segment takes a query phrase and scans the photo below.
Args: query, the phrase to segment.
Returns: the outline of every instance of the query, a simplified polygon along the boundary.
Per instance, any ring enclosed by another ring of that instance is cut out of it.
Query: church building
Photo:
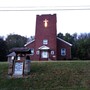
[[[50,15],[52,14],[45,14],[41,15],[37,15],[36,18],[36,28],[35,35],[35,39],[25,44],[25,47],[27,47],[31,49],[31,53],[30,56],[31,60],[41,60],[39,61],[48,60],[60,60],[67,59],[71,59],[71,48],[72,44],[69,43],[62,39],[57,37],[57,21],[56,14]]]

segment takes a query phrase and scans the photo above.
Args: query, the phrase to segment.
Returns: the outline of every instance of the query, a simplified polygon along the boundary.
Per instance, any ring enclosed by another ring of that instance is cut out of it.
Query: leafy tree
[[[84,34],[80,34],[78,38],[78,52],[77,50],[78,54],[78,57],[81,59],[90,59],[90,33],[86,34],[85,32]]]
[[[30,36],[27,40],[27,42],[31,42],[31,41],[35,40],[35,36]]]
[[[62,39],[64,39],[64,37],[63,33],[60,33],[56,36]]]
[[[15,34],[11,34],[7,36],[9,37],[6,38],[7,45],[9,50],[10,49],[14,47],[22,47],[26,44],[27,40],[27,38],[23,36]]]
[[[74,39],[73,36],[68,33],[66,33],[64,37],[64,40],[72,44],[73,44]]]
[[[8,59],[6,58],[7,52],[7,47],[6,43],[3,39],[3,38],[0,37],[0,61],[6,61]]]

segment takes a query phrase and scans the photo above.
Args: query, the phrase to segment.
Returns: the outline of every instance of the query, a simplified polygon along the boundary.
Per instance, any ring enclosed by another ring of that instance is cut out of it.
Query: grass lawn
[[[31,62],[31,72],[29,76],[30,77],[24,78],[15,78],[17,79],[13,78],[9,79],[7,74],[8,70],[8,64],[6,63],[1,62],[0,65],[0,90],[90,90],[90,61],[71,61],[73,62],[67,61],[63,61],[59,62]]]

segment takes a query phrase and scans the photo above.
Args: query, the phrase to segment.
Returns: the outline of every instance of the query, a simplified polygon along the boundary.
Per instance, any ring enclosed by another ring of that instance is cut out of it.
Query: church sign
[[[14,71],[14,75],[23,75],[23,62],[16,62],[15,65]]]
[[[18,77],[28,76],[26,75],[30,74],[30,56],[27,54],[31,54],[31,50],[27,48],[15,48],[10,51],[14,52],[8,55],[8,60],[9,64],[8,73],[9,77],[13,77],[18,78],[16,77],[20,78]],[[12,59],[12,57],[13,57],[13,58]]]

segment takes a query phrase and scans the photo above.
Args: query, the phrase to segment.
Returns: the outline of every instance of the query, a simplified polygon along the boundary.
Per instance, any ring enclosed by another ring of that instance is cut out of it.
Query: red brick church
[[[30,53],[31,60],[60,60],[67,59],[71,59],[71,46],[73,46],[69,43],[65,41],[60,38],[57,37],[57,23],[56,14],[50,15],[52,14],[46,14],[42,15],[37,15],[36,18],[36,26],[35,39],[33,41],[29,42],[26,44],[25,43],[25,47],[27,47],[31,49],[31,55]]]

